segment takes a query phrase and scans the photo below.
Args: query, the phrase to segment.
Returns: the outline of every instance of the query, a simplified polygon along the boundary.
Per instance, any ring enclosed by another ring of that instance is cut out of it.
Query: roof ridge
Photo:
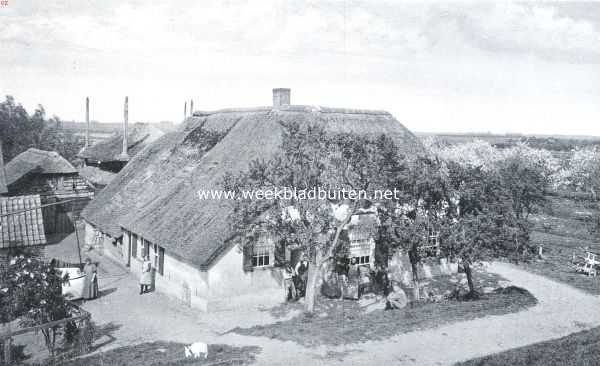
[[[276,107],[269,106],[242,108],[227,108],[208,111],[195,111],[192,115],[192,117],[203,117],[215,114],[232,113],[241,113],[264,112],[275,111],[288,112],[301,112],[324,113],[354,114],[371,115],[387,115],[391,116],[390,112],[383,110],[347,108],[328,107],[317,105],[284,105]]]
[[[42,149],[33,148],[29,148],[29,149],[25,151],[41,155],[49,156],[53,157],[60,156],[56,151],[40,150]]]

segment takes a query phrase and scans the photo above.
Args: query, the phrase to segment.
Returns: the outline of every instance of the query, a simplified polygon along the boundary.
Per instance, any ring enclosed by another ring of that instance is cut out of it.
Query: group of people
[[[370,266],[360,265],[357,258],[354,257],[349,260],[345,259],[338,260],[336,267],[336,270],[340,287],[340,298],[358,299],[367,288],[371,285],[370,272]]]
[[[300,298],[305,296],[306,292],[306,286],[308,278],[308,273],[309,263],[305,254],[302,254],[299,260],[294,267],[289,263],[286,264],[284,272],[284,277],[286,293],[286,301],[297,300]]]
[[[97,265],[93,263],[89,257],[84,260],[83,272],[85,275],[82,296],[84,300],[90,300],[98,297],[98,288]],[[151,291],[153,279],[153,267],[148,255],[143,257],[140,280],[140,295]]]

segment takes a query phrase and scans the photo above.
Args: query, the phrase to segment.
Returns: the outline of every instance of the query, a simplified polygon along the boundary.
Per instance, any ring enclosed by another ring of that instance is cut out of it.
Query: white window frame
[[[274,246],[268,245],[259,245],[253,247],[252,255],[251,259],[253,268],[263,268],[272,267],[274,264]],[[265,264],[265,258],[268,263]]]

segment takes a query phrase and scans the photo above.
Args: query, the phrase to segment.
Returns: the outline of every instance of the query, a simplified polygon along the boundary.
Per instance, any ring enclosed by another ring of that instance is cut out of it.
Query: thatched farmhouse
[[[17,251],[25,248],[38,255],[43,255],[46,242],[43,223],[43,217],[41,209],[40,195],[32,195],[9,197],[5,197],[9,193],[3,161],[2,144],[0,140],[0,267],[5,264],[11,254],[15,254]]]
[[[156,289],[206,311],[250,304],[281,302],[284,297],[279,269],[274,266],[274,250],[272,244],[267,242],[246,254],[232,243],[227,220],[233,204],[225,200],[199,200],[196,192],[201,189],[222,189],[220,182],[225,172],[238,172],[246,170],[251,161],[258,158],[267,159],[278,155],[281,142],[281,122],[320,123],[330,132],[351,132],[364,135],[388,134],[408,154],[421,148],[418,139],[388,112],[291,105],[289,89],[274,89],[273,106],[248,109],[227,109],[210,112],[195,112],[177,131],[164,135],[132,158],[109,185],[87,206],[82,215],[86,222],[86,242],[91,245],[101,236],[104,253],[116,259],[136,273],[140,271],[142,255],[149,255],[157,270]],[[373,242],[371,238],[357,235],[352,240],[362,263],[368,264],[372,259]]]
[[[136,123],[127,133],[121,132],[113,134],[110,138],[100,141],[95,144],[83,149],[77,156],[84,161],[84,165],[80,170],[81,174],[99,189],[105,187],[128,162],[134,156],[149,144],[153,142],[165,134],[165,125],[157,126],[147,123]]]
[[[42,205],[60,202],[65,202],[64,204],[50,205],[43,208],[45,234],[61,234],[73,232],[73,215],[78,216],[83,208],[93,196],[93,187],[84,179],[80,176],[76,168],[68,161],[56,152],[31,148],[18,155],[5,165],[5,169],[8,191],[8,196],[39,195]]]

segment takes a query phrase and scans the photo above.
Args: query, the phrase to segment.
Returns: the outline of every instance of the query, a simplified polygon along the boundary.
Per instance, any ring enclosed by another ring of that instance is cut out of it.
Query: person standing
[[[145,255],[143,259],[142,266],[140,281],[140,295],[149,291],[150,287],[152,283],[152,264],[149,259],[149,255]]]
[[[302,253],[300,259],[297,263],[295,267],[295,271],[297,280],[296,288],[297,292],[297,298],[305,296],[309,264],[308,259],[305,253]]]
[[[290,263],[286,263],[283,272],[283,276],[285,295],[285,301],[296,300],[297,298],[296,293],[296,289],[294,281],[295,275],[294,270]]]
[[[95,299],[98,295],[97,267],[96,265],[92,263],[91,259],[89,257],[85,259],[85,264],[83,270],[85,276],[82,296],[84,300]]]

